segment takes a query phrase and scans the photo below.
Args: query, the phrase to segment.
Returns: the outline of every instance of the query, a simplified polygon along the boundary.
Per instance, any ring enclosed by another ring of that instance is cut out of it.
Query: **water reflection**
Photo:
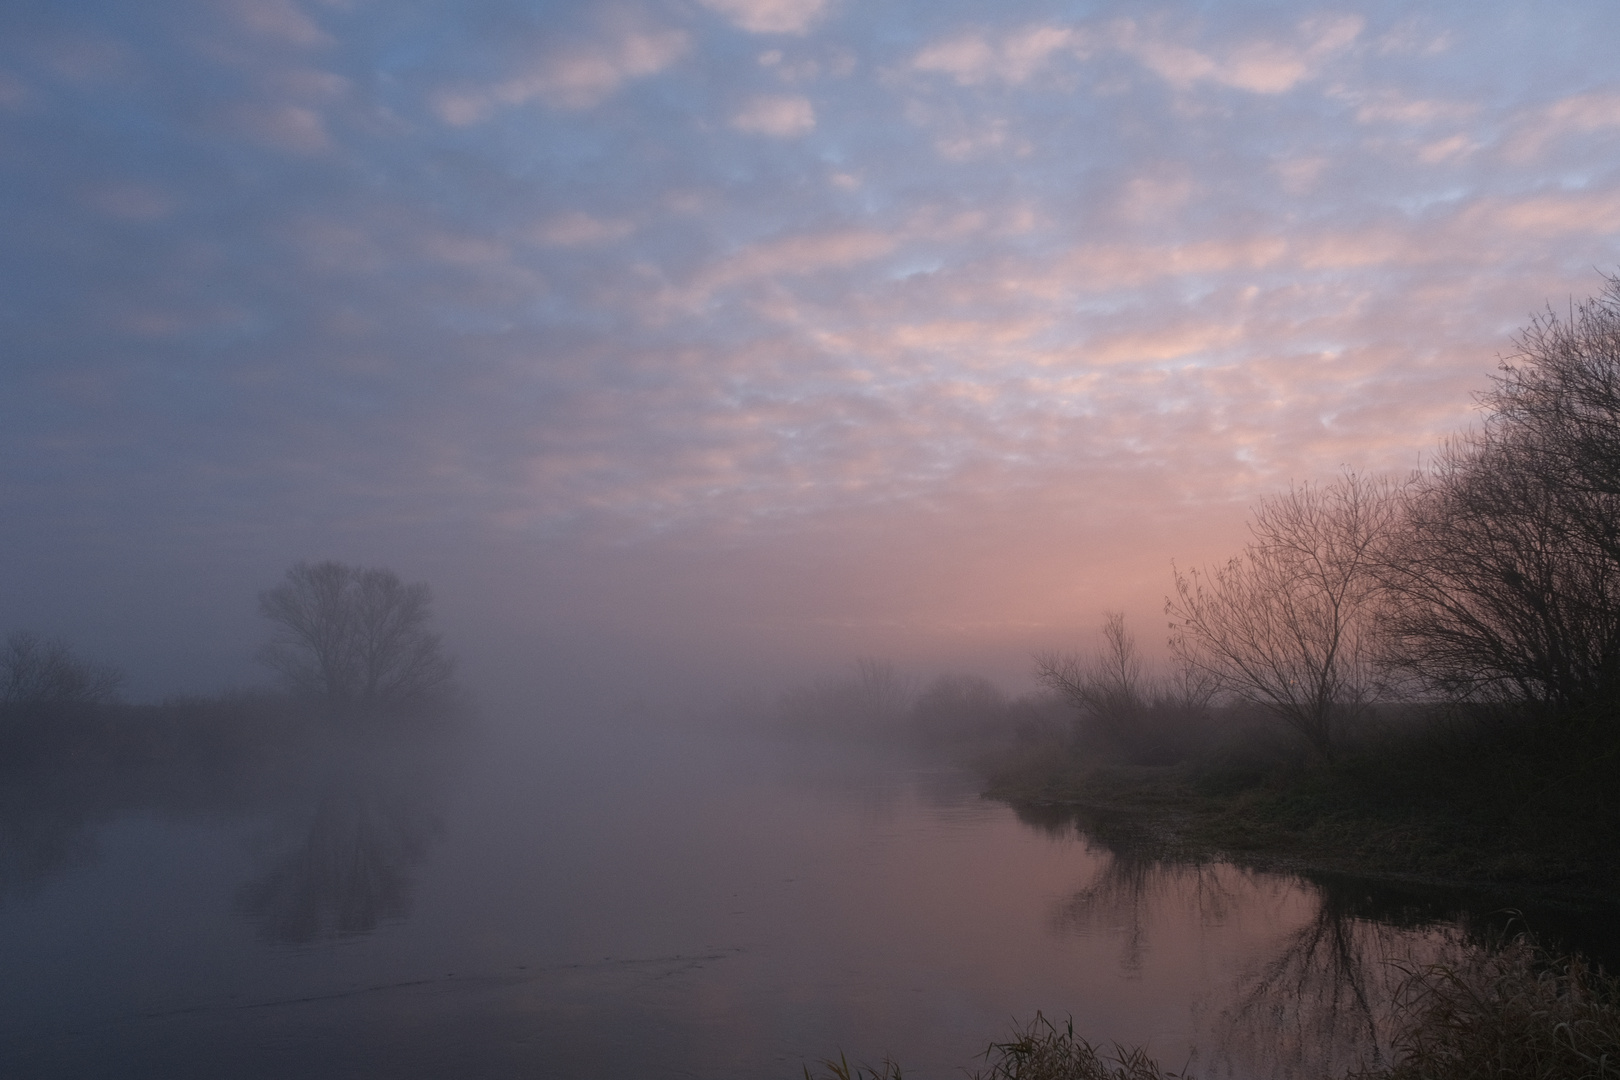
[[[1022,823],[1050,836],[1079,835],[1101,861],[1086,884],[1056,904],[1051,917],[1055,929],[1078,934],[1110,933],[1118,937],[1120,974],[1138,978],[1159,934],[1196,963],[1199,949],[1187,932],[1248,920],[1268,925],[1279,934],[1264,955],[1194,1006],[1196,1025],[1194,1064],[1199,1075],[1272,1077],[1329,1076],[1388,1062],[1400,988],[1411,973],[1434,964],[1460,966],[1498,945],[1508,930],[1530,928],[1558,946],[1602,955],[1605,942],[1580,933],[1583,926],[1613,926],[1612,911],[1545,906],[1528,913],[1503,908],[1490,897],[1461,890],[1382,885],[1344,875],[1258,873],[1226,863],[1171,860],[1155,856],[1151,838],[1133,836],[1121,822],[1071,808],[1039,807],[1018,810]]]
[[[1058,926],[1076,931],[1102,926],[1123,929],[1121,967],[1128,975],[1140,971],[1154,926],[1219,926],[1240,915],[1286,929],[1280,950],[1239,975],[1231,986],[1194,1006],[1199,1032],[1195,1040],[1201,1065],[1217,1074],[1284,1077],[1340,1075],[1352,1067],[1380,1064],[1387,1055],[1395,994],[1405,969],[1435,960],[1435,946],[1447,943],[1442,936],[1358,918],[1335,892],[1298,888],[1298,882],[1283,876],[1247,872],[1229,864],[1165,862],[1125,851],[1111,852],[1094,880],[1061,904],[1053,919]]]
[[[1213,1059],[1265,1065],[1263,1076],[1340,1075],[1354,1067],[1381,1066],[1388,1057],[1396,994],[1407,972],[1439,959],[1439,952],[1454,944],[1444,932],[1415,931],[1353,917],[1326,892],[1312,920],[1289,936],[1275,957],[1239,978],[1229,1005],[1209,1024]]]
[[[97,834],[121,819],[142,815],[184,827],[240,824],[255,836],[256,872],[237,892],[237,911],[255,921],[267,938],[291,943],[370,930],[409,911],[413,872],[439,833],[445,774],[462,725],[444,716],[339,715],[274,701],[248,700],[7,716],[0,736],[0,899],[27,893],[98,857]]]
[[[1170,909],[1202,926],[1223,924],[1239,905],[1275,904],[1286,890],[1278,884],[1268,884],[1223,864],[1181,864],[1172,866],[1127,850],[1110,852],[1093,880],[1059,905],[1052,922],[1061,931],[1084,931],[1105,926],[1119,936],[1121,942],[1120,967],[1127,975],[1139,975],[1149,947],[1150,923],[1163,920]]]
[[[919,1075],[955,1075],[1014,1017],[1074,1015],[1077,1028],[1094,1039],[1146,1045],[1168,1066],[1203,1076],[1333,1075],[1383,1054],[1398,964],[1472,950],[1488,937],[1494,907],[1460,895],[1161,859],[1148,838],[1060,810],[1009,811],[978,798],[973,775],[930,759],[817,744],[704,739],[651,727],[584,734],[548,717],[491,720],[463,758],[461,730],[262,715],[244,707],[238,716],[148,717],[138,724],[41,728],[28,754],[17,730],[0,732],[0,829],[12,899],[1,904],[0,1061],[29,1076],[692,1075],[719,1078],[802,1075],[802,1063],[842,1049],[866,1059],[889,1053]]]
[[[264,859],[264,869],[238,892],[238,910],[256,921],[265,937],[289,943],[305,943],[319,938],[369,932],[385,921],[403,919],[409,912],[413,868],[425,858],[431,840],[442,831],[438,778],[420,769],[400,770],[398,746],[383,761],[376,758],[385,749],[372,745],[370,755],[353,754],[329,775],[310,813],[290,815],[308,819],[299,836],[283,825]]]

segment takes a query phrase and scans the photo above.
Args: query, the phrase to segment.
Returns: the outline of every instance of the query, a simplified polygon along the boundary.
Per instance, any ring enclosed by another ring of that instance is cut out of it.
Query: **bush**
[[[43,638],[28,631],[16,631],[9,635],[0,649],[0,703],[12,705],[81,704],[105,702],[115,697],[122,675],[115,669],[83,660],[75,655],[64,641]]]

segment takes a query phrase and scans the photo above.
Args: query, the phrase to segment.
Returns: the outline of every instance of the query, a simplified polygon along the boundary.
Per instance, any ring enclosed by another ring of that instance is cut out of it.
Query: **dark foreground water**
[[[0,813],[0,1069],[4,1077],[790,1077],[841,1049],[856,1061],[891,1055],[913,1076],[955,1077],[1018,1017],[1069,1016],[1093,1040],[1148,1044],[1162,1063],[1208,1076],[1306,1075],[1337,1071],[1377,1054],[1399,967],[1462,951],[1491,919],[1460,916],[1470,901],[1244,872],[1228,865],[1168,866],[1097,846],[1062,815],[1026,818],[977,797],[973,778],[941,761],[826,742],[753,740],[531,716],[454,732],[332,737],[186,753],[171,746],[88,767],[83,751],[63,751],[10,774]]]

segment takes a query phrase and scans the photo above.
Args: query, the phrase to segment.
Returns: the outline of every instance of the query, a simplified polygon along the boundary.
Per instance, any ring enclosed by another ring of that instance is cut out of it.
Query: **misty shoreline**
[[[1069,814],[1085,833],[1171,861],[1227,861],[1254,870],[1349,875],[1370,880],[1468,892],[1504,904],[1620,905],[1620,872],[1613,862],[1614,824],[1606,812],[1615,782],[1604,767],[1615,753],[1600,716],[1530,724],[1527,730],[1495,717],[1464,726],[1435,721],[1396,732],[1379,731],[1334,761],[1265,763],[1257,749],[1225,748],[1166,765],[1134,765],[1095,759],[1071,745],[1039,744],[985,755],[980,764],[985,796],[1019,811]]]

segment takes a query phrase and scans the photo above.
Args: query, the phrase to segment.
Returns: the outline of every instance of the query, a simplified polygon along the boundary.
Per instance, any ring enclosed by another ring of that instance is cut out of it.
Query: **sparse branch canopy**
[[[276,633],[260,652],[261,659],[280,674],[290,689],[343,702],[399,701],[430,696],[447,688],[453,675],[454,662],[442,653],[439,635],[429,631],[432,598],[426,584],[405,584],[391,570],[362,568],[328,560],[319,564],[299,563],[290,569],[283,584],[260,593],[260,612],[275,625]]]
[[[1036,677],[1041,684],[1063,697],[1072,707],[1094,719],[1116,743],[1127,744],[1133,739],[1143,711],[1154,691],[1145,676],[1134,638],[1126,629],[1123,612],[1106,612],[1103,625],[1104,648],[1089,663],[1074,654],[1044,653],[1035,656]]]
[[[1306,738],[1319,753],[1332,756],[1337,728],[1372,701],[1379,686],[1376,640],[1376,615],[1381,596],[1377,565],[1399,521],[1395,486],[1389,482],[1348,473],[1329,486],[1306,484],[1260,502],[1251,525],[1253,539],[1241,554],[1222,566],[1204,571],[1174,572],[1175,595],[1167,600],[1172,652],[1190,667],[1207,673],[1223,690],[1263,706]]]
[[[1578,526],[1611,557],[1620,558],[1620,402],[1620,277],[1608,276],[1602,295],[1573,306],[1564,319],[1549,309],[1518,336],[1515,353],[1503,364],[1492,391],[1482,400],[1491,415],[1487,425],[1492,441],[1513,446],[1521,467],[1548,479]]]
[[[29,631],[15,631],[6,638],[0,650],[0,701],[7,704],[88,703],[107,701],[115,696],[123,676],[115,669],[83,660],[76,656],[65,642],[43,638]]]
[[[1520,335],[1515,352],[1482,402],[1488,411],[1483,427],[1448,444],[1406,500],[1406,526],[1388,561],[1385,578],[1395,602],[1391,624],[1398,653],[1431,686],[1459,696],[1524,700],[1562,710],[1613,699],[1620,686],[1620,279],[1610,277],[1601,296],[1574,306],[1565,318],[1549,310]]]
[[[1103,648],[1087,660],[1073,653],[1046,652],[1034,655],[1036,679],[1045,687],[1062,698],[1075,710],[1077,735],[1090,726],[1100,731],[1115,748],[1131,759],[1143,764],[1175,757],[1177,743],[1186,732],[1176,728],[1205,711],[1214,688],[1204,674],[1180,662],[1168,677],[1150,672],[1138,653],[1134,636],[1127,629],[1123,612],[1106,612],[1102,626]]]

